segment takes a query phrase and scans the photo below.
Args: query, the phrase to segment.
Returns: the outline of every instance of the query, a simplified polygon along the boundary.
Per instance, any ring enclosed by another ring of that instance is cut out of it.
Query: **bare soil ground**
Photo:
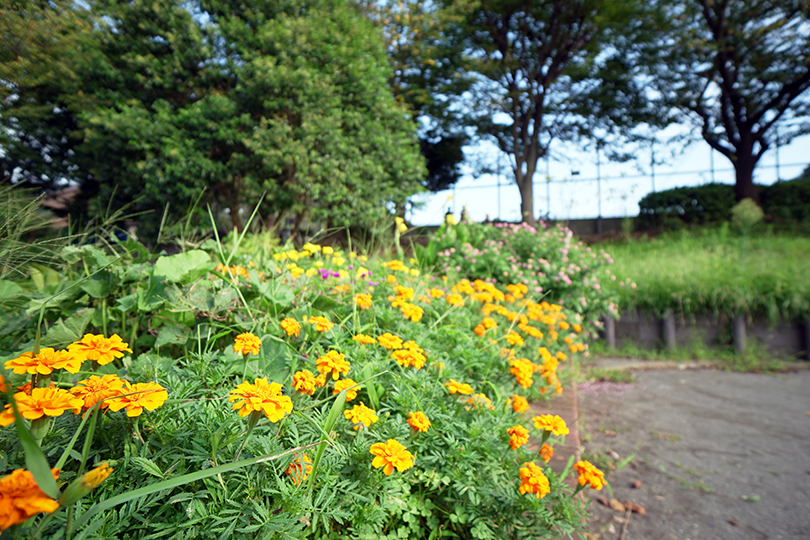
[[[810,370],[773,375],[701,370],[638,371],[636,382],[628,384],[597,382],[578,385],[579,424],[583,457],[606,470],[613,491],[586,492],[591,499],[590,538],[602,540],[665,540],[810,539]],[[598,502],[610,503],[611,498],[625,504],[629,501],[643,507],[644,514],[624,511],[614,503],[615,509]]]

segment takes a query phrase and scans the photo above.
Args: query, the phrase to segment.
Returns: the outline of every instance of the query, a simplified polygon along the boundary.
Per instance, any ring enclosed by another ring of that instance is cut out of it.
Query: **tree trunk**
[[[233,227],[238,232],[242,230],[242,223],[239,217],[239,205],[237,202],[233,202],[229,207],[230,211],[230,215]]]
[[[736,177],[735,190],[736,199],[738,202],[746,198],[750,198],[758,204],[760,204],[759,193],[757,187],[753,182],[753,173],[756,163],[754,156],[748,155],[742,155],[738,153],[737,158],[734,162],[735,172]]]
[[[536,223],[533,213],[533,189],[532,176],[527,174],[522,176],[518,181],[518,185],[521,197],[521,213],[522,221],[530,225],[534,226]]]

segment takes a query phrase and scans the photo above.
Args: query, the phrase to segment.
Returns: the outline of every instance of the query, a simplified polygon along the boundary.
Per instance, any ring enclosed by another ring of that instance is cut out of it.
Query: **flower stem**
[[[244,438],[235,456],[234,461],[238,460],[253,430],[257,424],[261,417],[262,412],[258,411],[252,411],[248,419],[248,428]]]

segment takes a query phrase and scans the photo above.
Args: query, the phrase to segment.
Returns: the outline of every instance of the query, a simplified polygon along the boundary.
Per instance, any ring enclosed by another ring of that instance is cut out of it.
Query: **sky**
[[[550,216],[552,220],[592,218],[600,215],[599,183],[601,183],[601,217],[630,217],[638,215],[638,201],[653,189],[650,148],[639,151],[635,160],[621,164],[608,162],[602,155],[598,173],[602,181],[597,183],[597,158],[595,150],[588,151],[574,145],[554,141],[547,170],[552,182],[546,184],[546,160],[540,161],[534,180],[534,217]],[[464,152],[471,156],[476,154],[497,165],[500,158],[505,174],[473,176],[471,166],[464,166],[465,173],[454,189],[417,195],[412,200],[424,203],[422,208],[414,210],[406,217],[414,226],[437,225],[444,219],[445,212],[450,209],[458,219],[464,206],[473,221],[498,218],[508,221],[520,221],[520,196],[504,157],[491,143],[480,143]],[[705,184],[713,181],[734,184],[734,172],[730,161],[699,140],[684,148],[682,144],[655,144],[654,190],[659,191],[676,187]],[[779,178],[787,180],[797,177],[810,162],[810,135],[793,140],[790,145],[770,149],[761,159],[754,173],[756,184],[771,184],[777,180],[777,158],[779,163]],[[712,158],[715,172],[712,176]]]

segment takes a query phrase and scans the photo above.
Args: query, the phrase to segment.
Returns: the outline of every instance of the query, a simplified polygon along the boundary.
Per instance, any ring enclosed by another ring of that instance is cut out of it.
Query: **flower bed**
[[[410,262],[378,260],[308,243],[300,250],[260,248],[248,257],[238,254],[238,241],[229,255],[220,244],[152,261],[146,251],[130,240],[122,257],[93,247],[65,248],[62,280],[0,283],[3,306],[11,313],[0,332],[0,349],[5,350],[6,402],[0,446],[11,474],[0,480],[0,525],[13,533],[40,536],[80,534],[124,538],[332,537],[385,538],[458,536],[466,538],[559,537],[581,528],[584,505],[546,464],[568,428],[554,416],[525,417],[528,402],[562,390],[559,375],[572,356],[584,349],[581,312],[531,297],[533,284],[515,281],[507,284],[424,275]],[[565,471],[579,471],[579,489],[603,487],[600,474],[581,461]],[[540,456],[525,449],[530,434],[543,442]],[[45,323],[41,341],[36,321],[40,312]]]

